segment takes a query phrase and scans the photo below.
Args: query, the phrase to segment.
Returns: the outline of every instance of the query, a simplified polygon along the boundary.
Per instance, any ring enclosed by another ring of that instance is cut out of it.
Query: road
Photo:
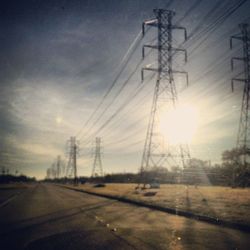
[[[50,184],[36,184],[24,190],[0,208],[0,231],[1,249],[7,250],[10,249],[40,249],[45,250],[56,249],[65,250],[71,249],[75,250],[82,249],[177,249],[249,249],[250,243],[250,233],[248,233],[200,222],[190,219],[124,203],[116,201],[81,193]]]

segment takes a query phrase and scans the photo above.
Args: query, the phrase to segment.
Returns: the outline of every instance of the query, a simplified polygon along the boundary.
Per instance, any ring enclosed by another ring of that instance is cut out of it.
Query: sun
[[[173,144],[189,143],[193,140],[198,124],[198,109],[190,105],[183,105],[185,106],[180,106],[170,111],[166,112],[166,111],[161,113],[159,121],[159,127],[160,131],[163,135],[168,143]]]
[[[55,119],[57,125],[60,125],[62,122],[62,117],[61,116],[57,116]]]

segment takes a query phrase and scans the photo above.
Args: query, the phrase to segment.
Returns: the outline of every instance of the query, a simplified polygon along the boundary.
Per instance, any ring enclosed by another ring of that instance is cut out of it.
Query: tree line
[[[123,173],[107,174],[103,177],[99,176],[91,177],[79,177],[77,181],[81,183],[91,182],[96,183],[141,183],[139,182],[148,183],[176,184],[197,185],[214,185],[238,187],[250,187],[250,164],[244,164],[240,158],[242,152],[237,149],[233,149],[231,150],[227,150],[222,153],[222,163],[211,165],[210,162],[194,158],[189,160],[184,168],[181,168],[177,166],[173,166],[169,169],[162,167],[154,167],[144,171],[141,173]],[[45,181],[64,183],[72,183],[76,180],[69,178],[61,178],[59,179],[48,179]]]

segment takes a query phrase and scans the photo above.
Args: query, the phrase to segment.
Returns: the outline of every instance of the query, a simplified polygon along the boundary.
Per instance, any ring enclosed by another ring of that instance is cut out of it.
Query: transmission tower
[[[77,157],[79,149],[78,142],[77,142],[75,137],[70,137],[70,140],[68,141],[69,145],[69,159],[66,172],[66,176],[69,177],[74,177],[74,183],[77,184]]]
[[[61,156],[59,155],[57,156],[56,171],[56,178],[60,178],[61,176]]]
[[[231,60],[231,65],[232,71],[234,68],[234,61],[239,60],[243,62],[244,67],[244,71],[237,76],[237,77],[232,79],[232,91],[234,91],[234,81],[243,82],[244,84],[243,96],[242,101],[241,110],[237,140],[237,147],[239,155],[240,156],[238,160],[242,162],[245,167],[249,161],[250,149],[250,132],[249,109],[250,85],[250,40],[249,25],[245,23],[239,25],[241,33],[233,36],[231,36],[230,43],[231,50],[233,45],[232,43],[234,38],[242,42],[243,50],[243,57],[233,57]]]
[[[101,139],[100,137],[96,137],[95,146],[95,153],[93,166],[92,171],[92,176],[91,174],[92,179],[94,177],[103,177],[103,171],[101,157]]]
[[[51,175],[54,180],[56,177],[56,167],[55,163],[52,163],[51,168]]]
[[[50,179],[51,177],[51,168],[48,168],[46,172],[46,179]]]
[[[144,57],[146,48],[154,49],[158,51],[158,68],[144,67],[141,72],[143,82],[144,76],[144,71],[147,70],[157,72],[157,79],[154,91],[153,99],[144,148],[141,165],[141,181],[145,185],[150,180],[146,180],[144,175],[146,171],[153,167],[180,166],[181,164],[184,168],[186,160],[190,159],[189,149],[188,145],[174,145],[169,142],[165,143],[163,137],[159,131],[159,121],[161,116],[160,113],[163,107],[169,110],[176,108],[178,103],[177,98],[177,92],[174,80],[174,74],[184,74],[188,84],[188,72],[173,70],[173,58],[176,53],[184,53],[185,61],[187,60],[187,51],[179,47],[177,48],[172,47],[172,39],[173,41],[172,31],[176,29],[185,31],[184,32],[185,41],[187,39],[186,28],[176,26],[172,24],[172,19],[175,14],[173,11],[161,9],[154,9],[155,18],[150,20],[144,21],[142,27],[142,33],[145,34],[145,25],[156,27],[158,31],[158,40],[157,45],[144,45],[142,51],[142,56]]]

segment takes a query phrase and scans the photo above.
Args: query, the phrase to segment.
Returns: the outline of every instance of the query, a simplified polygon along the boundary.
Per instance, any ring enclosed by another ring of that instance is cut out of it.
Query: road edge
[[[133,200],[123,196],[118,196],[106,194],[102,194],[89,191],[74,187],[67,186],[63,185],[58,185],[57,183],[57,187],[58,186],[72,190],[79,192],[85,193],[87,194],[110,199],[115,200],[126,203],[132,204],[137,206],[149,208],[150,209],[159,211],[179,216],[181,216],[199,221],[205,222],[211,224],[229,228],[247,232],[250,232],[250,225],[227,221],[203,215],[196,214],[191,212],[180,210],[175,209],[167,207],[163,207],[155,204],[151,204],[140,201]]]

